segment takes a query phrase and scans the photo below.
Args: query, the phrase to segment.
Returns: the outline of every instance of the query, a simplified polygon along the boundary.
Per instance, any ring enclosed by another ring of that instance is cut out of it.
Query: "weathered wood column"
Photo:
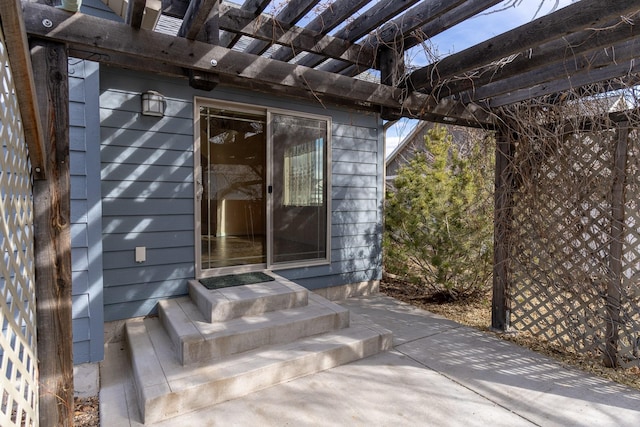
[[[401,83],[401,79],[404,75],[405,71],[404,52],[401,47],[394,45],[384,45],[379,48],[377,58],[381,76],[380,75],[381,84],[389,86],[396,87]],[[381,111],[381,117],[386,120],[398,120],[400,116],[398,111],[383,107]]]
[[[509,299],[509,248],[513,202],[513,175],[509,166],[513,160],[514,150],[514,140],[513,131],[502,122],[498,127],[496,134],[495,177],[494,210],[494,256],[493,279],[492,316],[492,328],[499,331],[506,331],[509,327],[510,316]]]
[[[69,103],[66,47],[60,44],[35,40],[31,45],[31,57],[45,143],[44,161],[47,168],[47,178],[34,180],[33,196],[34,202],[36,302],[40,393],[40,426],[73,426],[73,387],[72,293],[70,218],[69,122]]]
[[[629,129],[628,122],[618,123],[617,141],[614,160],[612,194],[612,210],[611,239],[609,255],[609,265],[610,277],[607,285],[606,304],[606,314],[605,349],[603,357],[603,364],[608,367],[618,367],[618,348],[621,301],[622,270],[625,212],[624,208],[625,202],[625,184]]]

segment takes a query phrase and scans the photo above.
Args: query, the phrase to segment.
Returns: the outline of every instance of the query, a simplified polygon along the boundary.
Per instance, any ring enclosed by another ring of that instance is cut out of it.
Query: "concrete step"
[[[314,294],[308,296],[308,305],[229,320],[225,322],[206,323],[204,317],[193,302],[187,297],[161,301],[159,305],[159,317],[169,335],[174,346],[177,358],[183,365],[214,360],[267,345],[288,343],[303,337],[311,336],[347,327],[349,323],[349,310]]]
[[[205,363],[183,366],[175,357],[170,339],[158,318],[128,320],[125,328],[132,365],[136,390],[142,416],[145,423],[155,422],[242,396],[261,389],[366,357],[391,348],[392,340],[390,332],[357,318],[352,318],[350,327],[311,337],[303,338],[291,343],[267,346],[220,360],[213,364]]]
[[[189,295],[196,304],[207,322],[215,322],[224,321],[245,316],[253,316],[273,311],[304,306],[308,303],[308,290],[299,285],[273,273],[268,273],[276,279],[268,282],[210,290],[196,280],[189,281]]]

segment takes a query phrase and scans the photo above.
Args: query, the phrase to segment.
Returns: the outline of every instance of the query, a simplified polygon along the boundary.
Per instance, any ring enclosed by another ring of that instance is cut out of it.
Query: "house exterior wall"
[[[381,275],[381,239],[383,180],[382,122],[377,114],[352,113],[342,110],[324,109],[321,105],[220,87],[209,93],[190,88],[185,79],[174,79],[111,68],[101,67],[100,84],[101,176],[104,285],[104,318],[108,321],[150,314],[158,300],[186,294],[188,280],[195,276],[194,232],[193,119],[194,96],[284,109],[332,117],[332,214],[331,265],[277,271],[282,275],[310,289],[377,280]],[[167,109],[164,118],[149,117],[140,115],[140,93],[154,89],[167,97]],[[134,252],[136,246],[146,246],[147,262],[135,263]]]
[[[70,58],[69,62],[70,136],[71,211],[73,327],[73,351],[74,363],[96,362],[103,359],[103,355],[102,244],[100,185],[99,122],[99,68],[97,63]]]
[[[409,163],[416,153],[423,152],[426,150],[425,143],[425,138],[429,130],[431,130],[435,124],[428,122],[419,122],[411,133],[397,148],[389,157],[386,161],[386,171],[387,179],[394,179],[400,169]]]
[[[396,177],[402,168],[408,165],[413,158],[418,154],[426,151],[425,139],[430,131],[436,126],[445,128],[448,133],[452,138],[452,142],[464,153],[468,152],[473,145],[483,140],[486,136],[486,132],[476,129],[453,125],[445,125],[421,121],[416,126],[409,136],[390,154],[386,161],[386,178],[388,183],[391,183]]]

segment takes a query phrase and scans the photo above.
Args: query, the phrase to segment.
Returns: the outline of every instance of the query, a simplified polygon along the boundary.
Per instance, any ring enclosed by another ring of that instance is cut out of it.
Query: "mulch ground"
[[[74,398],[74,426],[79,427],[100,427],[99,408],[99,400],[97,396],[96,397],[84,398]]]

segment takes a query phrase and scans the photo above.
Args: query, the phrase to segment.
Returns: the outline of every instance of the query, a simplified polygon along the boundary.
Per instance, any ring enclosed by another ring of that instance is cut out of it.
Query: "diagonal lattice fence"
[[[0,323],[2,328],[0,336],[0,425],[4,427],[17,426],[38,426],[38,402],[34,273],[34,249],[33,213],[30,168],[15,91],[3,34],[0,30],[0,138],[3,148],[0,154],[0,248],[4,259],[0,266]]]
[[[581,100],[550,104],[548,100],[534,100],[504,111],[513,139],[514,153],[507,172],[512,179],[508,253],[510,320],[512,327],[577,352],[610,359],[604,364],[628,366],[639,365],[640,323],[640,151],[640,121],[633,92],[622,90],[608,96],[584,97],[584,87]],[[602,88],[594,88],[594,93],[600,93]]]

